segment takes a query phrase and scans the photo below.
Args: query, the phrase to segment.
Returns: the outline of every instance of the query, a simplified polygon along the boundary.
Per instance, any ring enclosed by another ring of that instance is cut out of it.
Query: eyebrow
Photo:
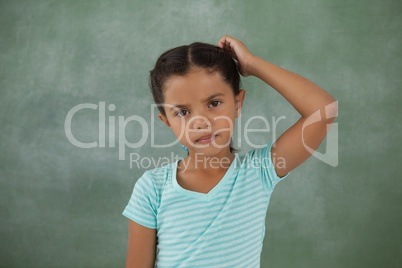
[[[222,93],[216,93],[218,94],[214,94],[205,99],[204,102],[206,102],[216,97],[220,96],[224,96],[224,94]],[[184,105],[178,104],[176,105],[172,105],[174,106],[170,108],[169,111],[170,111],[176,108],[184,108],[188,106],[189,105]]]

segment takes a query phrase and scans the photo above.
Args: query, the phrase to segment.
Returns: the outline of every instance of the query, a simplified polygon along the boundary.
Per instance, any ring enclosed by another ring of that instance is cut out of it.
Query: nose
[[[203,129],[210,128],[211,126],[210,120],[204,116],[197,116],[192,119],[194,120],[192,126],[193,129]]]

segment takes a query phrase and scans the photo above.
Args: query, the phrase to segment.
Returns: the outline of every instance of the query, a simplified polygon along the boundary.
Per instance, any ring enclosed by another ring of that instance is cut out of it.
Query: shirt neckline
[[[235,154],[235,157],[224,175],[218,184],[207,193],[203,193],[189,190],[183,188],[178,184],[177,179],[177,171],[178,163],[182,160],[178,160],[174,162],[173,166],[172,177],[172,181],[173,187],[176,191],[189,197],[204,201],[211,201],[213,198],[220,190],[226,183],[233,173],[236,165],[237,158],[237,154]]]

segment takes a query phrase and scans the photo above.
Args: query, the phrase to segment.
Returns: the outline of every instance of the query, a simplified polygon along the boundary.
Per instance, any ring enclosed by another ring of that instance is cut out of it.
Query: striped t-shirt
[[[130,200],[122,214],[128,218],[146,227],[157,229],[157,252],[155,264],[158,267],[260,267],[260,258],[265,231],[265,219],[270,197],[275,185],[287,175],[281,178],[277,176],[271,158],[272,141],[262,148],[254,149],[243,156],[237,155],[219,183],[207,194],[188,190],[181,187],[176,180],[176,173],[179,160],[163,167],[147,171],[142,175],[136,183]]]

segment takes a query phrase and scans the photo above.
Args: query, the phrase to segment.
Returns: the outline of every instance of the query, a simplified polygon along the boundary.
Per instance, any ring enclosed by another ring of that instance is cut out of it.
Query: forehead
[[[183,76],[173,76],[166,81],[164,95],[165,103],[174,104],[181,104],[185,105],[204,100],[214,94],[221,93],[228,97],[233,95],[231,87],[224,81],[221,75],[217,71],[211,74],[201,69],[195,69]]]

